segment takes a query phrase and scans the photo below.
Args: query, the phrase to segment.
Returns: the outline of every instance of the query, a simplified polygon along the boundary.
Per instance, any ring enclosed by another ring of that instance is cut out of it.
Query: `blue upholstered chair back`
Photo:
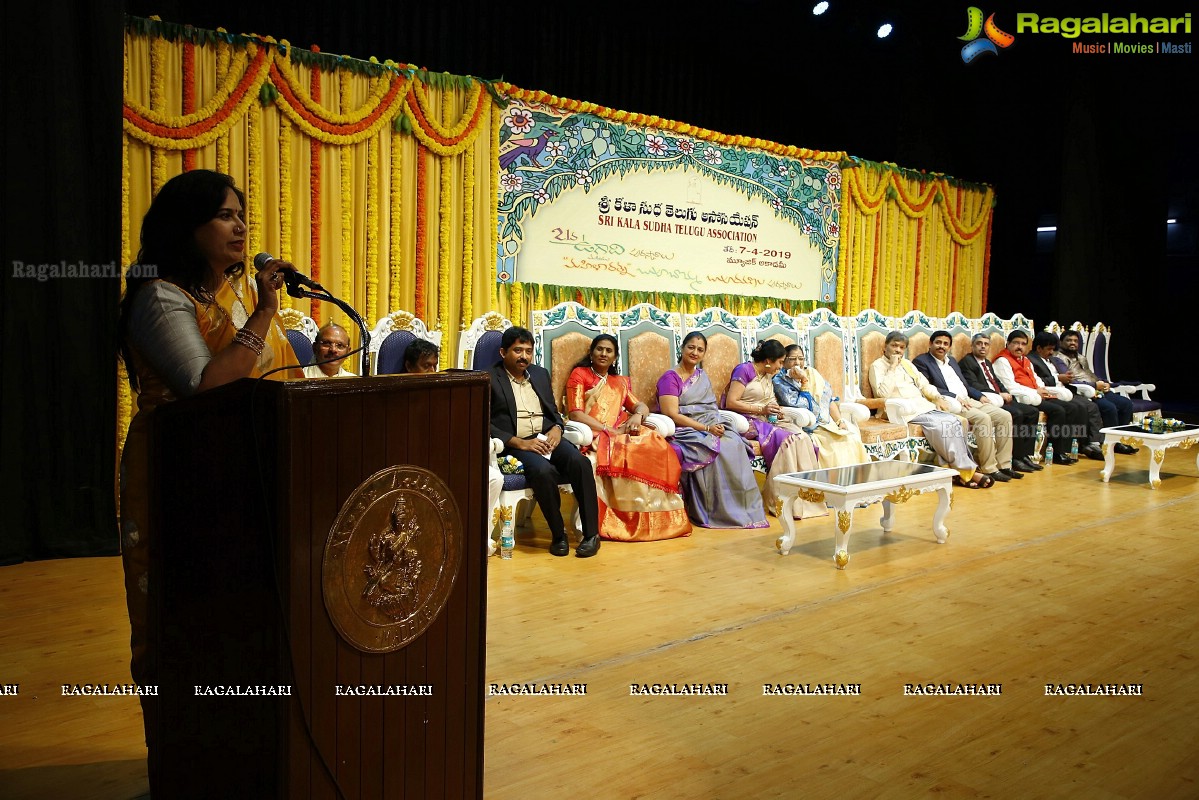
[[[1109,338],[1107,332],[1101,326],[1097,326],[1098,330],[1093,331],[1089,345],[1090,354],[1089,359],[1093,370],[1100,379],[1110,383],[1111,379],[1109,373],[1108,356]]]
[[[289,329],[285,331],[286,336],[294,351],[298,361],[301,366],[306,366],[312,363],[314,359],[312,348],[313,343],[303,331]]]
[[[472,370],[486,370],[500,360],[499,350],[502,339],[503,331],[486,331],[478,340],[474,348],[470,365]]]
[[[403,356],[408,345],[417,338],[412,332],[404,330],[398,330],[390,333],[381,344],[377,357],[375,373],[379,375],[390,374],[396,374],[404,372]]]

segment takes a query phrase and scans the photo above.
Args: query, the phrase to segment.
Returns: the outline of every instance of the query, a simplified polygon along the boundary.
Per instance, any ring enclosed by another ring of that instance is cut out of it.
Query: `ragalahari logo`
[[[971,6],[967,9],[968,21],[968,27],[966,33],[958,39],[969,43],[962,48],[961,55],[964,63],[969,63],[983,53],[998,54],[998,48],[1008,48],[1014,41],[1014,36],[999,29],[994,22],[994,13],[987,17],[984,24],[983,13],[978,7]],[[981,34],[985,34],[985,38],[981,38]]]

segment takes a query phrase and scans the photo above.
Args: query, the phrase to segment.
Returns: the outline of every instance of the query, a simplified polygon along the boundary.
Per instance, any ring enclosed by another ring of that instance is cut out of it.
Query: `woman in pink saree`
[[[592,444],[585,451],[595,466],[599,507],[599,533],[604,539],[622,541],[651,541],[687,536],[692,530],[679,489],[680,465],[673,449],[657,432],[643,424],[648,408],[631,393],[628,380],[617,373],[618,343],[614,337],[602,333],[592,341],[588,356],[573,370],[566,385],[566,402],[569,419],[588,425],[594,433]]]

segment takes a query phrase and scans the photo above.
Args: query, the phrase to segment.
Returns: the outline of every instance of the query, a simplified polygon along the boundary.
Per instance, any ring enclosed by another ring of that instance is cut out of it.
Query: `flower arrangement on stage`
[[[1142,430],[1157,434],[1180,430],[1186,427],[1186,423],[1181,420],[1173,418],[1153,417],[1148,416],[1142,419],[1141,424]]]

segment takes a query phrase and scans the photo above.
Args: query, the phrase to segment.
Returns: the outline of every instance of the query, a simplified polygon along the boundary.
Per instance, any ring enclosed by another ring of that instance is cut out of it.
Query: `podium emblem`
[[[424,633],[445,606],[461,565],[461,519],[456,503],[446,484],[435,474],[417,466],[403,465],[386,468],[364,481],[347,499],[332,526],[325,547],[321,584],[326,608],[341,637],[362,652],[387,653],[402,648]]]

